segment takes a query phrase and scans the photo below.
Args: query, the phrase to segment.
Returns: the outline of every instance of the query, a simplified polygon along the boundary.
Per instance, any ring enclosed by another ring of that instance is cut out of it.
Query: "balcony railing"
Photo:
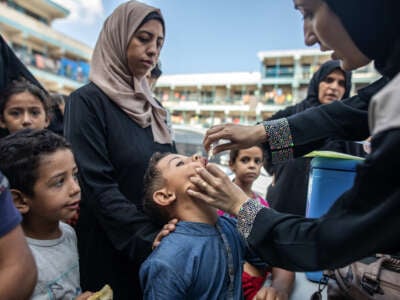
[[[170,95],[166,93],[160,92],[156,92],[156,97],[163,102],[174,103],[177,105],[183,105],[186,103],[196,103],[200,105],[245,105],[256,106],[257,103],[271,105],[269,104],[284,106],[292,104],[292,98],[291,94],[283,94],[267,93],[262,96],[257,96],[245,94],[246,95],[222,96],[206,96],[208,97],[200,96],[198,93],[177,95]]]
[[[56,59],[51,58],[40,54],[35,54],[22,50],[14,50],[16,54],[19,58],[24,64],[29,66],[33,66],[38,69],[46,71],[56,75],[62,76],[76,81],[82,83],[88,82],[89,70],[89,63],[82,61],[74,61],[66,58]]]

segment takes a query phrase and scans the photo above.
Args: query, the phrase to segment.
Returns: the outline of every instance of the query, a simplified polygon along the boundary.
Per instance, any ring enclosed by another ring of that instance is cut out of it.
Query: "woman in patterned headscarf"
[[[158,60],[165,36],[164,20],[158,9],[136,1],[129,1],[117,7],[104,23],[95,47],[91,63],[90,82],[70,95],[66,105],[65,118],[65,135],[72,145],[80,171],[79,178],[82,189],[82,196],[80,216],[77,226],[78,243],[80,257],[81,285],[84,290],[97,290],[107,283],[112,287],[116,299],[131,299],[142,298],[138,278],[138,267],[150,252],[152,243],[159,229],[158,220],[151,220],[142,212],[143,178],[149,159],[153,152],[175,152],[169,129],[166,124],[166,110],[153,98],[145,76],[154,66]]]

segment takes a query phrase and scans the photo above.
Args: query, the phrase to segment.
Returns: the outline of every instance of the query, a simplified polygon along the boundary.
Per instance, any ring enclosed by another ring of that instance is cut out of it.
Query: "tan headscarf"
[[[145,77],[138,79],[129,71],[126,54],[127,48],[131,39],[141,23],[148,14],[152,12],[157,12],[161,17],[161,13],[158,9],[136,1],[129,1],[116,8],[112,14],[105,21],[94,50],[91,63],[91,68],[89,78],[95,84],[132,119],[143,128],[151,126],[155,142],[163,144],[172,143],[170,132],[166,124],[166,112],[154,99],[151,92]]]

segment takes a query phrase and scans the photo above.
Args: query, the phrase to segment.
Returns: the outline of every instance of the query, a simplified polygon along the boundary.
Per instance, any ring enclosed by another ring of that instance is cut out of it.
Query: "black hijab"
[[[375,61],[375,66],[378,71],[385,75],[392,77],[400,71],[400,34],[400,18],[399,14],[400,8],[400,0],[324,0],[330,8],[339,18],[352,39],[362,53],[371,59]]]
[[[0,34],[0,92],[14,80],[18,80],[24,78],[32,83],[36,85],[45,91],[41,85],[36,79],[29,71],[26,67],[18,58],[11,49]]]
[[[347,72],[340,68],[340,60],[329,60],[320,66],[317,72],[314,73],[309,83],[307,94],[306,98],[297,104],[287,107],[283,110],[278,111],[271,117],[267,120],[271,120],[286,117],[303,111],[311,107],[317,106],[321,105],[321,104],[318,98],[319,88],[319,84],[331,73],[336,69],[340,70],[344,73],[345,79],[345,92],[342,99],[348,98],[350,93],[351,87],[351,72]]]
[[[319,84],[331,73],[336,69],[342,71],[345,77],[345,92],[342,99],[348,98],[350,93],[351,87],[351,72],[347,72],[340,68],[340,60],[329,60],[320,66],[317,72],[314,73],[311,79],[308,87],[307,96],[303,101],[296,105],[296,112],[299,112],[313,106],[317,106],[321,104],[318,98],[319,90]]]

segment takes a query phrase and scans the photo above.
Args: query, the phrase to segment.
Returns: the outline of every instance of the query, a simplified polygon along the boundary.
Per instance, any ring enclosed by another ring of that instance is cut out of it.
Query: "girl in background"
[[[37,129],[45,129],[49,124],[49,104],[47,95],[43,90],[34,84],[24,80],[19,81],[14,81],[1,92],[0,101],[0,126],[8,132],[6,133],[12,133],[26,128]]]
[[[249,198],[258,199],[261,204],[269,208],[268,202],[259,194],[252,190],[252,186],[255,180],[259,177],[264,160],[263,151],[261,145],[257,145],[250,148],[244,149],[235,149],[230,151],[229,166],[235,176],[233,180],[249,197]],[[220,209],[218,212],[221,215],[225,213]]]
[[[292,290],[295,274],[286,270],[274,267],[262,270],[245,261],[243,268],[242,281],[243,292],[246,300],[250,300],[254,298],[257,293],[262,289],[264,293],[270,296],[275,295],[287,300]],[[252,189],[253,184],[260,174],[264,159],[261,145],[257,145],[246,149],[236,149],[230,151],[229,166],[235,176],[233,181],[244,191],[249,198],[256,199],[265,207],[269,207],[268,202],[259,194]],[[265,281],[271,274],[271,282],[270,286],[262,288]],[[222,211],[218,210],[219,215],[226,214]]]

